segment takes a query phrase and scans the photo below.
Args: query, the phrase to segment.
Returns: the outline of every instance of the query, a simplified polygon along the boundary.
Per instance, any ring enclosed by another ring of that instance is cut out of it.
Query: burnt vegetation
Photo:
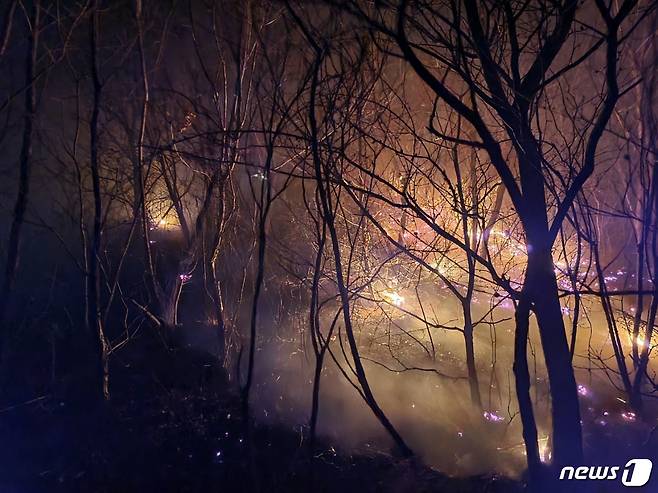
[[[658,13],[653,0],[462,0],[297,0],[67,1],[5,0],[0,11],[0,255],[0,492],[83,491],[87,492],[306,491],[412,492],[619,491],[622,483],[560,481],[563,466],[622,465],[632,458],[658,459],[656,358],[658,301]]]

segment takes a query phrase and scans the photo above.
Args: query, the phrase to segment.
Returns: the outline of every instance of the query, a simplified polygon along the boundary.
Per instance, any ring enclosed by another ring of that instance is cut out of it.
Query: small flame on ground
[[[483,413],[483,417],[487,420],[493,422],[497,422],[504,421],[505,418],[493,411],[484,411]]]

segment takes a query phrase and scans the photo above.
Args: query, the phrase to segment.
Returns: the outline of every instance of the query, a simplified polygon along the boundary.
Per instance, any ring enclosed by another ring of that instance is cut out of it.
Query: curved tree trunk
[[[28,203],[30,184],[30,178],[32,166],[33,136],[36,113],[36,95],[35,80],[40,24],[40,3],[35,0],[30,21],[32,27],[25,62],[25,81],[26,85],[24,109],[25,113],[21,149],[19,161],[18,191],[14,206],[13,215],[9,233],[4,277],[0,291],[0,362],[3,356],[4,345],[8,336],[8,332],[5,322],[10,297],[14,288],[20,258],[19,253],[23,226]]]
[[[335,271],[342,309],[345,330],[354,365],[354,370],[363,394],[364,400],[378,420],[391,437],[402,455],[406,457],[412,456],[413,452],[380,407],[370,387],[360,355],[352,325],[349,293],[345,282],[339,240],[335,225],[335,217],[330,194],[326,184],[327,176],[327,171],[324,167],[319,148],[319,133],[315,110],[316,99],[319,82],[318,78],[324,56],[318,48],[316,60],[312,79],[309,106],[309,120],[311,131],[310,137],[316,183],[320,199],[323,217],[328,228],[335,264]]]
[[[522,423],[522,430],[531,482],[536,483],[540,476],[541,462],[539,453],[537,429],[530,391],[530,377],[527,356],[527,342],[529,331],[530,303],[526,293],[522,293],[521,298],[515,312],[516,326],[514,344],[514,359],[513,370],[515,377],[515,388],[519,405],[519,410]]]

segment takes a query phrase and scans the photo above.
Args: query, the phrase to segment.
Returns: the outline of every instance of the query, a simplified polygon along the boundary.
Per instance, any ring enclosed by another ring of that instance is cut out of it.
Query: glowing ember
[[[500,305],[502,308],[507,309],[512,309],[513,307],[513,303],[509,300],[504,300]]]
[[[483,414],[484,418],[489,421],[494,422],[499,422],[504,421],[505,418],[493,411],[484,411]]]

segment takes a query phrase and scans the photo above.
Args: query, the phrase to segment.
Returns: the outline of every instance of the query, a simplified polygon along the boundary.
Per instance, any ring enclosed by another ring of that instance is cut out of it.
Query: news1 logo
[[[559,480],[615,480],[620,477],[619,473],[621,468],[621,481],[624,486],[633,487],[640,487],[646,485],[650,478],[652,469],[652,461],[649,459],[631,459],[624,465],[623,469],[619,466],[566,466],[561,469]]]

